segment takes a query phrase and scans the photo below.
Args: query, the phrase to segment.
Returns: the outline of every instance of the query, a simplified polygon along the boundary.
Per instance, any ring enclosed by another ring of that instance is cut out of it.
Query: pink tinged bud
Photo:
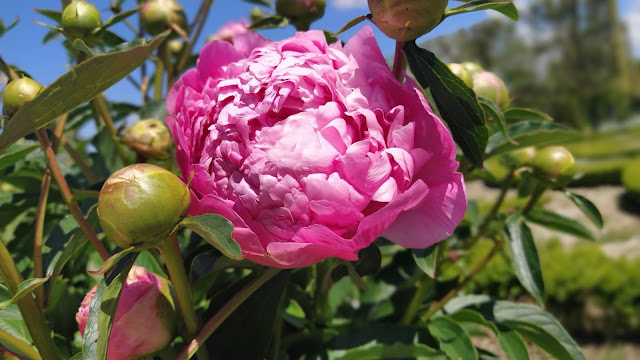
[[[449,69],[453,72],[452,73],[462,80],[468,87],[472,87],[473,86],[471,73],[462,64],[454,63],[450,63],[452,64],[448,64]]]
[[[149,354],[160,350],[166,347],[172,339],[176,329],[176,323],[175,306],[170,294],[169,281],[138,266],[134,266],[129,273],[119,301],[109,341],[107,360],[123,360]],[[76,319],[81,335],[84,336],[88,318],[91,301],[97,289],[96,285],[85,297],[76,315]]]
[[[171,136],[169,130],[162,121],[155,119],[145,119],[133,124],[126,129],[124,139],[125,143],[131,148],[139,154],[145,157],[155,159],[165,159],[169,157],[169,149],[172,143]]]
[[[483,97],[493,102],[503,109],[506,108],[509,102],[509,96],[507,87],[499,77],[490,72],[483,71],[481,72],[476,72],[472,75],[473,81],[473,89],[477,96]]]
[[[441,20],[448,4],[448,0],[368,0],[369,9],[370,9],[372,22],[384,33],[391,38],[400,41],[407,41],[414,40],[432,30]]]

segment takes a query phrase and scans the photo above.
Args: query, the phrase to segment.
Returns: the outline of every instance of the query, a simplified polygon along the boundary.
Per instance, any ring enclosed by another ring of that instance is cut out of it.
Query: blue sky
[[[42,45],[42,40],[48,29],[33,22],[38,21],[53,24],[50,20],[32,10],[35,9],[60,9],[60,2],[53,0],[6,0],[0,2],[0,16],[6,25],[10,23],[17,17],[21,18],[19,24],[0,39],[0,55],[6,62],[17,65],[32,75],[38,81],[44,85],[48,85],[67,71],[70,64],[59,39]],[[335,32],[355,16],[368,14],[366,0],[327,0],[327,7],[325,17],[313,24],[312,28],[324,29]],[[252,5],[240,0],[219,0],[214,3],[201,39],[197,46],[201,47],[206,36],[214,33],[229,20],[247,19]],[[619,0],[620,14],[629,27],[635,54],[640,56],[640,0]],[[437,28],[421,40],[453,32],[461,28],[468,27],[487,18],[490,14],[486,11],[454,16],[446,20]],[[127,101],[139,104],[139,96],[133,86],[124,80],[107,91],[108,98],[115,101]],[[293,26],[287,28],[262,31],[263,35],[276,40],[291,36],[294,32]],[[376,30],[383,53],[388,54],[393,53],[394,42]],[[191,20],[194,16],[200,4],[200,0],[180,0]],[[110,15],[108,0],[90,0],[101,12],[105,21]],[[124,38],[130,39],[133,33],[125,27],[120,26],[113,29]],[[528,0],[515,0],[516,6],[525,12]],[[363,25],[360,25],[342,35],[341,39],[346,40]],[[135,6],[135,0],[126,0],[122,9],[127,9]],[[137,18],[133,16],[130,21],[137,23]],[[455,6],[455,2],[451,1],[449,6]]]

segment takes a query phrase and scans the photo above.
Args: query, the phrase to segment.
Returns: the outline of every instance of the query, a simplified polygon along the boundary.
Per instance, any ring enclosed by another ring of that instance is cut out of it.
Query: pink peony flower
[[[167,280],[154,274],[139,266],[133,266],[129,273],[119,301],[113,326],[110,336],[107,358],[109,360],[121,360],[152,353],[165,348],[171,341],[175,328],[175,309]],[[97,290],[97,284],[85,297],[76,315],[81,335],[84,336],[85,329],[89,315],[91,301]]]
[[[226,25],[219,29],[217,33],[212,35],[207,38],[207,41],[212,41],[219,40],[226,41],[230,43],[234,43],[234,39],[238,36],[252,31],[247,28],[251,25],[245,20],[241,20],[237,22],[231,21],[226,24]]]
[[[447,129],[431,110],[420,88],[409,77],[401,84],[389,70],[370,28],[364,27],[343,48],[339,42],[328,46],[321,31],[302,32],[289,39],[264,45],[249,52],[246,43],[210,42],[202,50],[196,68],[186,72],[169,93],[167,100],[168,124],[176,144],[178,163],[185,181],[193,172],[191,214],[216,213],[223,215],[235,224],[234,236],[248,259],[264,265],[286,268],[307,266],[328,257],[356,260],[358,250],[369,245],[381,235],[405,247],[424,248],[451,235],[466,210],[466,193],[461,173],[456,173],[455,146]]]

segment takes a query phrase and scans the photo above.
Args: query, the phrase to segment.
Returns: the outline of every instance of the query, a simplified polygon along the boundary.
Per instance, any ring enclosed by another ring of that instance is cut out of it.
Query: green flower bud
[[[493,102],[503,109],[506,108],[509,102],[509,95],[507,87],[501,79],[493,73],[484,71],[485,72],[476,72],[472,74],[473,84],[473,89],[476,95],[483,97]]]
[[[8,116],[12,116],[23,104],[34,99],[43,89],[42,85],[30,78],[25,77],[14,80],[7,84],[2,95],[3,109],[3,113]]]
[[[258,7],[253,7],[250,12],[250,17],[252,22],[254,23],[264,18],[264,13],[262,9]]]
[[[456,63],[450,63],[452,64],[448,64],[449,69],[453,72],[452,73],[462,80],[468,87],[472,87],[473,86],[471,74],[463,65]]]
[[[73,1],[64,10],[62,14],[61,24],[65,33],[72,38],[77,39],[84,39],[90,36],[93,31],[102,25],[102,19],[100,13],[93,4],[83,1]]]
[[[539,150],[538,150],[534,158],[533,163],[534,170],[551,179],[557,179],[561,177],[566,177],[570,176],[574,173],[575,161],[571,153],[565,148],[561,146],[550,146]]]
[[[472,77],[474,73],[484,71],[484,69],[479,64],[471,62],[464,62],[460,64],[467,70]]]
[[[448,0],[368,0],[368,4],[371,14],[371,20],[384,34],[393,39],[400,41],[409,41],[414,40],[432,30],[441,20],[448,4]]]
[[[170,27],[170,25],[174,25],[186,30],[187,24],[185,11],[181,5],[176,0],[148,0],[143,6],[140,12],[141,19],[144,30],[151,35],[156,35],[164,31]]]
[[[103,185],[99,195],[97,213],[103,230],[109,240],[119,247],[127,248],[133,245],[142,244],[165,238],[172,230],[186,215],[190,204],[190,192],[186,185],[175,175],[166,169],[150,164],[135,164],[126,167],[112,174]]]
[[[184,46],[184,41],[180,39],[172,39],[167,42],[167,47],[172,54],[178,54],[183,50]]]
[[[510,151],[506,153],[501,156],[500,160],[502,164],[508,167],[513,168],[518,168],[530,165],[533,161],[536,155],[536,151],[535,147],[530,146]]]
[[[126,129],[124,138],[124,142],[131,148],[139,154],[145,157],[155,159],[165,159],[169,157],[169,149],[171,145],[171,135],[168,129],[161,120],[154,119],[146,119],[133,124]]]
[[[307,29],[312,22],[320,18],[324,15],[326,4],[326,0],[276,0],[275,10],[276,9],[276,14],[289,18],[296,27],[301,30]]]

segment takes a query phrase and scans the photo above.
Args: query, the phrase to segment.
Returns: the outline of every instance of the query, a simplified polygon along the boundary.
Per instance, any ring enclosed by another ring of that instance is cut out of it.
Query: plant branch
[[[235,294],[202,328],[195,338],[189,343],[188,347],[181,352],[176,360],[184,360],[189,359],[195,354],[198,349],[228,317],[235,310],[250,296],[265,283],[279,273],[281,269],[275,268],[267,268]]]
[[[107,107],[105,99],[103,95],[104,94],[100,94],[90,101],[94,105],[105,125],[115,145],[116,150],[123,163],[125,166],[129,164],[129,157],[124,149],[123,145],[120,143],[117,131],[110,113]]]
[[[7,344],[12,348],[11,350],[17,351],[20,358],[24,357],[30,360],[42,360],[42,358],[38,352],[29,344],[20,339],[15,337],[9,333],[1,329],[0,330],[0,342]]]
[[[63,175],[57,162],[56,156],[50,143],[45,129],[36,130],[36,134],[43,150],[51,173],[58,186],[62,196],[70,212],[75,219],[79,226],[86,235],[93,246],[105,262],[109,257],[109,253],[99,240],[94,231],[84,217],[78,205],[72,201],[72,194],[68,185]]]
[[[213,0],[203,0],[202,4],[198,13],[201,14],[200,18],[198,19],[192,32],[190,41],[187,43],[183,53],[178,62],[176,68],[176,73],[180,73],[184,69],[186,65],[192,50],[200,34],[208,16],[209,10],[212,4],[213,4]]]
[[[51,332],[47,324],[43,311],[38,305],[32,295],[28,295],[16,300],[16,302],[25,324],[40,355],[45,359],[57,360],[61,358],[57,348],[51,336]],[[12,296],[16,293],[18,287],[24,280],[4,243],[3,239],[0,238],[0,277]]]
[[[404,71],[406,67],[406,62],[404,54],[402,50],[402,46],[404,45],[404,41],[396,41],[396,44],[393,64],[392,73],[396,79],[401,80],[402,76],[402,71]]]
[[[418,286],[410,302],[408,307],[401,320],[401,323],[405,325],[410,325],[413,321],[413,319],[418,311],[419,307],[422,303],[431,283],[431,279],[427,274],[423,274],[418,282]]]

